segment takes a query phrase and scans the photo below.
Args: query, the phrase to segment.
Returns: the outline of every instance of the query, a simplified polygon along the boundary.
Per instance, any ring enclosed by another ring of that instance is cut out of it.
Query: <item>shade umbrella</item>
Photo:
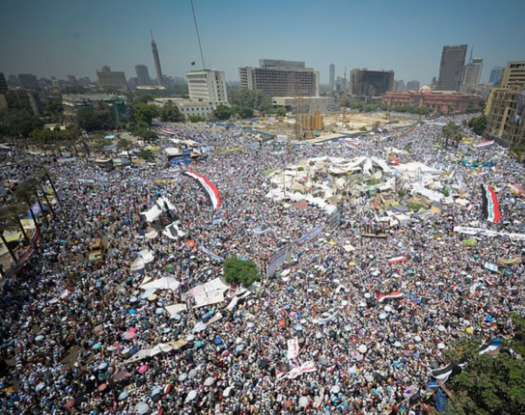
[[[71,399],[67,401],[64,406],[65,409],[70,409],[74,406],[75,402],[75,399]]]
[[[182,382],[183,381],[187,379],[188,378],[188,374],[185,373],[181,374],[178,378],[178,380]]]
[[[124,391],[118,396],[118,400],[122,400],[126,399],[129,395],[130,394],[129,391]]]
[[[132,332],[126,332],[125,336],[124,334],[124,339],[127,340],[131,340],[135,338],[136,337],[136,333]]]
[[[363,354],[367,352],[367,346],[365,345],[361,345],[358,347],[358,351]]]
[[[39,335],[35,337],[35,341],[39,342],[43,340],[44,338],[44,336],[43,335]]]
[[[160,400],[162,392],[162,389],[158,387],[157,387],[153,389],[150,395],[151,395],[151,398],[154,402],[158,402]]]
[[[232,386],[228,386],[224,391],[223,393],[223,397],[229,397],[230,394],[233,388]]]
[[[330,390],[331,393],[335,393],[335,394],[339,393],[340,389],[340,386],[338,385],[334,385]]]
[[[197,391],[193,390],[189,392],[185,400],[185,402],[189,402],[193,400],[197,395]]]
[[[101,349],[102,345],[101,343],[97,343],[93,345],[92,348],[94,350],[96,350]]]
[[[387,314],[385,312],[381,312],[383,313],[380,313],[379,317],[382,321],[383,320],[387,318]]]
[[[299,405],[302,407],[306,407],[308,405],[309,399],[308,397],[302,396],[299,400]]]
[[[149,410],[150,409],[148,404],[145,402],[139,402],[135,407],[135,412],[136,410],[137,414],[142,415],[146,414]]]
[[[197,370],[195,369],[191,369],[187,376],[187,377],[192,378],[196,376],[197,374]],[[180,376],[179,379],[180,381]]]
[[[98,388],[99,391],[103,391],[107,389],[107,385],[108,384],[105,383],[101,384]]]
[[[131,315],[133,315],[137,313],[137,310],[136,309],[133,309],[129,310],[128,314]]]
[[[403,347],[402,346],[402,344],[398,341],[396,341],[393,346],[397,348]]]
[[[97,368],[99,370],[103,370],[107,368],[108,367],[108,363],[104,362],[100,364]]]
[[[36,392],[40,392],[45,386],[45,384],[41,382],[41,383],[38,384],[35,389]]]
[[[140,366],[138,370],[139,373],[141,374],[145,373],[148,369],[148,367],[145,363],[144,365]]]
[[[205,386],[209,386],[213,384],[215,382],[215,378],[213,377],[209,377],[205,380],[204,384]]]

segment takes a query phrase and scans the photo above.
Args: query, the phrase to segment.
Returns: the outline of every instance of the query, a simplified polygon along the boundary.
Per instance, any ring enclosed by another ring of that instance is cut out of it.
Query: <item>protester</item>
[[[512,333],[509,311],[524,312],[519,300],[525,295],[520,261],[504,267],[499,274],[486,269],[484,264],[522,255],[522,243],[506,237],[477,236],[476,246],[462,246],[467,236],[453,232],[454,226],[473,226],[510,233],[523,233],[524,222],[523,198],[508,191],[509,178],[520,184],[524,170],[497,145],[481,151],[483,159],[495,159],[495,166],[486,170],[463,167],[458,152],[467,148],[434,149],[444,118],[392,134],[386,141],[380,136],[362,138],[357,150],[333,142],[321,146],[281,147],[271,144],[228,152],[210,152],[207,159],[188,166],[217,186],[223,205],[214,210],[199,182],[181,174],[189,167],[106,170],[80,159],[71,164],[47,165],[65,197],[61,209],[42,235],[40,253],[27,267],[5,283],[0,310],[0,356],[9,366],[0,376],[0,412],[4,414],[140,414],[145,413],[184,414],[381,414],[409,412],[409,396],[426,390],[431,370],[448,364],[443,352],[456,340],[467,337],[483,342]],[[444,204],[440,215],[431,219],[414,218],[387,229],[387,239],[362,237],[360,227],[375,215],[351,203],[348,194],[342,197],[343,224],[291,250],[287,263],[274,276],[266,276],[266,267],[273,254],[327,221],[327,213],[317,208],[298,209],[265,197],[272,186],[267,172],[319,155],[347,157],[375,154],[385,159],[391,146],[410,150],[403,161],[416,161],[460,176],[469,205]],[[262,290],[228,306],[241,287],[228,289],[224,302],[198,307],[184,293],[221,275],[221,258],[233,257],[254,259],[262,275]],[[175,126],[171,137],[221,149],[234,148],[257,140],[253,133],[219,127]],[[503,220],[495,224],[483,220],[480,184],[496,187]],[[141,287],[145,277],[154,278],[171,276],[181,283],[178,290],[161,289],[148,297]],[[167,197],[176,210],[163,213],[163,223],[146,223],[140,213],[149,210],[159,197]],[[128,363],[139,351],[182,340],[188,343],[180,348]],[[90,244],[97,238],[108,240],[104,262],[89,262]],[[155,260],[145,265],[145,275],[131,271],[130,265],[142,250],[150,250]],[[159,231],[174,221],[185,236],[174,241]],[[190,308],[172,316],[163,307],[182,303]],[[289,340],[297,339],[298,354],[289,360]],[[379,295],[401,292],[400,298],[378,301]],[[402,256],[408,260],[390,264],[389,259]],[[348,253],[343,246],[352,245],[356,249]]]

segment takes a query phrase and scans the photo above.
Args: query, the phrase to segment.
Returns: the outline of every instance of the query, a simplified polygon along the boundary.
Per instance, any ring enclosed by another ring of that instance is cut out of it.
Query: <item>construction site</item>
[[[356,110],[345,109],[337,113],[321,113],[317,111],[312,114],[300,114],[284,117],[261,117],[255,122],[241,122],[242,125],[251,125],[258,130],[277,135],[285,135],[291,140],[305,140],[324,141],[343,136],[375,131],[386,128],[395,128],[412,125],[420,120],[420,116],[414,114],[379,112],[362,113]]]

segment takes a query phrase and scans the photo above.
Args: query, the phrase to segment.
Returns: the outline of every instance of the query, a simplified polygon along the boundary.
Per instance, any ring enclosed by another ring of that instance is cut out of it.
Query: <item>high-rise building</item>
[[[522,89],[525,84],[525,61],[517,62],[508,62],[506,67],[504,70],[501,85],[502,88],[511,89]]]
[[[8,91],[8,87],[6,79],[3,72],[2,74],[0,71],[0,94],[3,94]]]
[[[462,85],[474,86],[479,84],[480,79],[483,66],[483,58],[474,58],[469,63],[465,65],[464,69]]]
[[[157,83],[159,86],[163,86],[163,76],[161,68],[160,60],[158,51],[156,43],[153,38],[153,34],[152,36],[152,41],[151,43],[153,56],[155,67],[157,79]]]
[[[488,117],[487,127],[485,133],[501,142],[503,144],[511,146],[525,144],[525,62],[508,62],[504,72],[500,87],[492,89],[488,98],[484,114]]]
[[[468,46],[466,45],[461,45],[457,46],[444,46],[443,48],[440,66],[440,70],[436,90],[447,91],[458,91],[461,84],[466,55]]]
[[[407,91],[419,91],[420,87],[420,82],[415,80],[411,81],[408,81],[407,84]]]
[[[149,85],[152,83],[151,82],[148,69],[146,65],[136,65],[135,68],[138,81],[138,85]]]
[[[404,91],[406,90],[406,86],[404,80],[396,80],[394,84],[394,90],[397,91]]]
[[[21,87],[25,89],[38,89],[39,87],[38,81],[36,76],[32,74],[19,74],[18,76],[18,80],[20,84]]]
[[[127,92],[128,88],[124,72],[116,71],[111,71],[110,66],[104,65],[101,69],[96,71],[97,76],[100,89],[104,91],[111,92]]]
[[[186,74],[188,85],[190,100],[195,101],[200,101],[213,104],[218,103],[228,104],[225,74],[223,71],[204,69],[202,70],[196,70],[189,72]]]
[[[330,89],[333,90],[335,89],[335,66],[332,62],[329,67],[329,81]]]
[[[394,72],[391,70],[387,71],[381,70],[376,71],[372,70],[368,70],[366,69],[352,69],[350,79],[351,94],[357,96],[375,97],[384,95],[387,92],[393,90],[395,85],[394,80]]]
[[[260,68],[246,67],[239,68],[240,80],[241,88],[253,90],[262,90],[273,97],[314,96],[318,93],[318,73],[311,68],[306,68],[304,62],[263,59],[260,59]]]
[[[496,66],[492,68],[489,79],[489,83],[493,85],[497,85],[501,81],[503,74],[503,72],[504,68]]]

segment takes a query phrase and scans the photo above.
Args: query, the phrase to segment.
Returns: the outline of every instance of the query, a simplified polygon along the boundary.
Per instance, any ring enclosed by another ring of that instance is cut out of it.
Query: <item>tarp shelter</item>
[[[206,283],[193,288],[189,291],[184,294],[184,298],[193,297],[195,301],[195,307],[199,307],[218,303],[224,301],[224,292],[229,290],[231,288],[223,282],[219,277],[218,277]]]
[[[172,291],[177,291],[180,286],[180,282],[178,282],[175,278],[169,277],[163,277],[156,280],[154,280],[140,286],[140,288],[148,291],[152,290],[161,289],[168,289]]]
[[[141,257],[145,265],[153,261],[154,260],[154,256],[152,252],[149,250],[145,249],[138,252],[138,256]]]
[[[130,267],[132,273],[135,273],[143,275],[145,271],[145,264],[143,259],[141,258],[143,257],[139,257],[131,263]]]
[[[173,315],[178,314],[182,311],[186,311],[188,309],[187,308],[186,304],[182,303],[178,303],[180,304],[175,304],[168,306],[165,307],[166,311],[171,315],[169,316],[175,316]]]

